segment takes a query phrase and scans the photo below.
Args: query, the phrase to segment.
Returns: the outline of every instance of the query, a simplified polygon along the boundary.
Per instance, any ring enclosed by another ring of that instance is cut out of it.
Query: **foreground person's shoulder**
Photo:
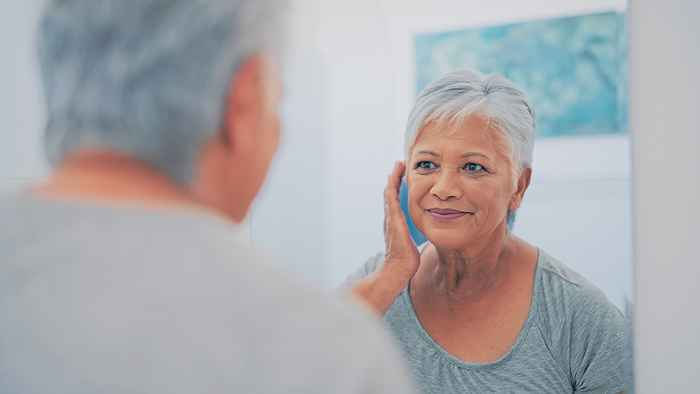
[[[239,294],[248,294],[247,300],[243,300],[243,309],[248,310],[247,324],[253,326],[255,337],[267,339],[264,346],[258,346],[256,351],[259,356],[286,360],[293,365],[287,365],[284,372],[277,374],[301,382],[325,382],[319,386],[337,393],[379,393],[390,392],[413,393],[409,375],[397,347],[379,319],[368,309],[343,293],[336,290],[320,290],[316,284],[311,284],[281,270],[257,252],[249,249],[244,252],[250,260],[251,265],[240,271],[241,280],[236,282],[246,290]],[[304,392],[312,392],[314,388],[304,388]]]

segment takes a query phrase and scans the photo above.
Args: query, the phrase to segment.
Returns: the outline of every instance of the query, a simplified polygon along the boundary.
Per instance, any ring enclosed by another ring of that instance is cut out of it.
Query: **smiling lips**
[[[471,212],[467,212],[453,209],[435,208],[431,208],[426,211],[435,219],[444,221],[457,219],[462,217],[467,214],[471,214]]]

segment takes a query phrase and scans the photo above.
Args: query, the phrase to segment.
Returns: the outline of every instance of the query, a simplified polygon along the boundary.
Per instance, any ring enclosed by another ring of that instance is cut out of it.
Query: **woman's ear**
[[[515,193],[512,198],[509,208],[512,212],[519,208],[524,197],[526,191],[529,186],[531,179],[532,172],[531,168],[525,168],[521,170],[517,183],[517,187]]]
[[[256,134],[264,120],[267,102],[265,87],[266,65],[264,58],[258,54],[248,58],[239,66],[232,79],[229,87],[224,118],[223,139],[229,147],[235,151],[247,148],[249,144],[254,143]]]

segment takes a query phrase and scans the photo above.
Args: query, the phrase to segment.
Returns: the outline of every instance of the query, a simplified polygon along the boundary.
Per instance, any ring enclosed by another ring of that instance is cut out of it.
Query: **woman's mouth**
[[[426,210],[433,218],[444,221],[448,220],[452,220],[460,218],[467,214],[471,214],[468,212],[452,209],[436,208],[432,208]]]

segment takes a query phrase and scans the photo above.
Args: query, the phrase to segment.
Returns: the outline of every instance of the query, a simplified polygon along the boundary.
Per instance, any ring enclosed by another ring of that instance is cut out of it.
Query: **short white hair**
[[[519,169],[531,168],[534,148],[535,118],[534,112],[524,92],[516,87],[511,81],[497,74],[486,75],[470,70],[465,70],[450,73],[428,85],[418,96],[409,117],[405,135],[405,150],[407,159],[420,132],[428,123],[435,121],[459,122],[471,115],[481,115],[507,136],[512,145],[513,162],[520,165]]]
[[[232,78],[239,66],[250,56],[262,53],[280,57],[286,24],[284,0],[49,0],[44,10],[39,29],[39,56],[47,109],[47,122],[44,140],[47,157],[52,165],[57,165],[70,153],[83,149],[105,149],[124,153],[149,163],[180,183],[190,183],[203,144],[221,130]]]

